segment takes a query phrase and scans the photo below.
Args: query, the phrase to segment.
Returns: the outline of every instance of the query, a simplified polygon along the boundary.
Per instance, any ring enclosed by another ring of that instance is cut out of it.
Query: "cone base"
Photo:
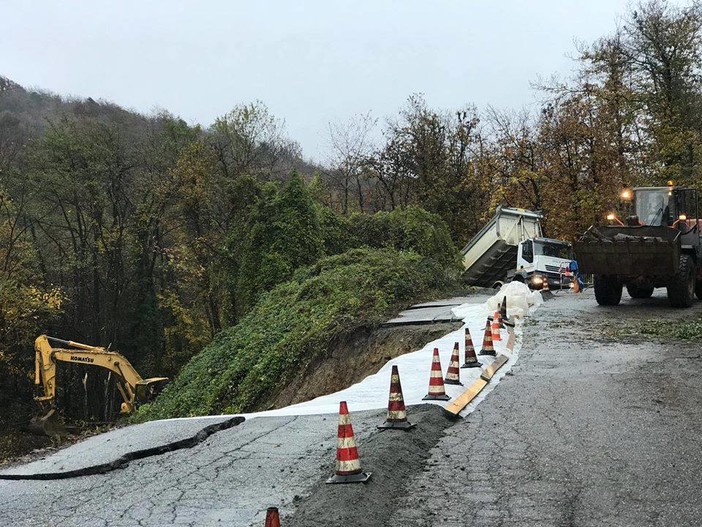
[[[444,384],[455,385],[463,385],[463,383],[459,381],[454,380],[450,380],[444,379]]]
[[[408,430],[414,427],[416,425],[406,421],[387,421],[381,425],[376,426],[379,429],[389,429]]]
[[[361,472],[361,473],[349,475],[334,475],[328,479],[327,479],[326,483],[329,484],[359,483],[368,481],[371,476],[372,472]]]
[[[482,351],[478,354],[480,355],[487,356],[496,356],[496,352],[494,350],[492,351]]]
[[[476,361],[475,362],[469,363],[467,362],[462,365],[461,368],[472,368],[481,367],[482,365],[480,362]]]
[[[450,400],[450,398],[447,394],[441,395],[433,395],[429,394],[422,398],[424,399],[421,400],[439,400],[446,401]]]

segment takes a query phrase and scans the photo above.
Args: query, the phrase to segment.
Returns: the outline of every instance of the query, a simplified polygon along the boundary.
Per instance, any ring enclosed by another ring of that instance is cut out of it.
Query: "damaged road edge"
[[[237,426],[245,421],[244,416],[236,416],[225,421],[207,426],[193,436],[155,447],[139,450],[125,454],[112,462],[96,465],[79,469],[62,472],[27,474],[0,474],[0,480],[47,480],[66,479],[107,473],[125,467],[132,461],[160,455],[177,450],[191,448],[202,442],[215,433]]]

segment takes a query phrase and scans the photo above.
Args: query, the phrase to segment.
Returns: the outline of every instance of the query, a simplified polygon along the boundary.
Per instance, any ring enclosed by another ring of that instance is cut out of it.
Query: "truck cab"
[[[563,286],[569,286],[572,278],[566,275],[566,269],[570,270],[570,264],[573,258],[572,244],[564,241],[540,237],[535,237],[523,241],[519,244],[517,256],[517,265],[511,280],[524,282],[533,289],[542,289],[544,281],[548,280],[549,288],[559,288]]]

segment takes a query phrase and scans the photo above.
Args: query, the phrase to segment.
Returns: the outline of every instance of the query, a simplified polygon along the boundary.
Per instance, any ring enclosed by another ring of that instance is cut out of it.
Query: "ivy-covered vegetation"
[[[359,326],[378,323],[402,306],[454,284],[458,269],[447,268],[438,262],[409,251],[364,248],[321,259],[317,264],[298,270],[292,280],[276,287],[262,298],[249,314],[235,326],[220,333],[215,340],[185,366],[178,377],[155,402],[139,409],[137,420],[254,410],[262,399],[285,386],[286,381],[302,368],[324,355],[331,341]]]
[[[416,206],[411,206],[404,209],[396,209],[390,212],[379,212],[373,215],[353,214],[350,219],[351,233],[361,244],[378,248],[393,248],[399,250],[412,250],[421,255],[449,265],[457,262],[458,253],[447,226],[438,215],[430,213],[423,209]]]

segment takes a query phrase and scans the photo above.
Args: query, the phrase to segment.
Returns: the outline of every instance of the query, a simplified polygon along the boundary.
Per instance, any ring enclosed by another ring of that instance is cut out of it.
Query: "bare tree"
[[[301,156],[299,145],[285,137],[285,123],[271,114],[267,107],[260,100],[250,104],[236,106],[233,110],[216,120],[209,131],[209,141],[216,154],[218,167],[224,178],[230,181],[242,175],[251,175],[262,179],[281,178],[288,174],[293,168],[291,161]]]
[[[348,214],[350,195],[353,187],[355,191],[359,209],[364,213],[365,207],[363,177],[368,167],[368,160],[371,156],[373,145],[372,133],[377,124],[377,120],[369,113],[356,115],[346,122],[329,123],[329,134],[331,155],[329,161],[331,178],[340,184],[342,196],[342,214]]]

